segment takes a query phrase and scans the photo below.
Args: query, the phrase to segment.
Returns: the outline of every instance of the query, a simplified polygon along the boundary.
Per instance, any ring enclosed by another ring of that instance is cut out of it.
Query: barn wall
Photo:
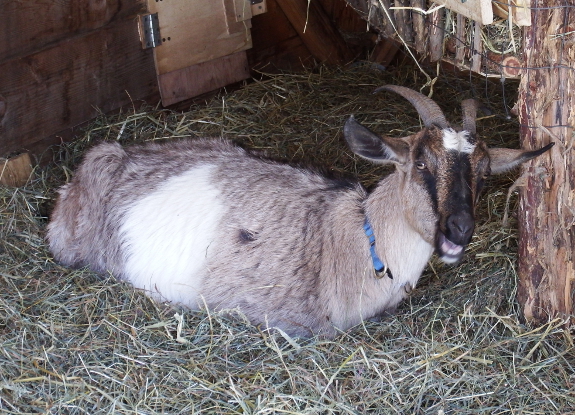
[[[71,128],[96,116],[99,111],[106,112],[141,99],[157,96],[156,78],[152,50],[141,50],[136,18],[138,14],[145,11],[145,3],[141,0],[116,0],[103,2],[98,0],[63,0],[55,2],[30,1],[25,3],[19,2],[3,2],[0,12],[0,31],[3,41],[0,46],[0,156],[34,147],[36,143],[50,136],[64,134]]]
[[[106,113],[127,105],[136,105],[143,100],[154,103],[160,100],[153,49],[141,49],[137,20],[139,15],[147,12],[146,0],[77,0],[43,1],[34,0],[27,2],[3,2],[0,8],[0,33],[5,41],[0,44],[0,157],[23,151],[39,153],[48,145],[73,138],[75,127],[83,125],[101,112]],[[284,70],[300,70],[313,67],[317,63],[345,64],[356,58],[366,58],[366,51],[374,44],[375,36],[367,31],[367,25],[344,0],[318,0],[313,3],[313,10],[307,10],[307,0],[266,0],[268,12],[252,17],[253,48],[248,51],[250,69],[267,71]],[[305,30],[300,22],[311,19]],[[196,83],[198,76],[191,76],[187,81]],[[211,70],[203,75],[212,76]]]

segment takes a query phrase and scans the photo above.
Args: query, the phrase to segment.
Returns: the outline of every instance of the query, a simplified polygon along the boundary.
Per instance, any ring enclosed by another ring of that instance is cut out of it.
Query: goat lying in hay
[[[474,209],[486,175],[504,172],[547,151],[552,144],[535,151],[489,148],[475,136],[476,102],[470,99],[463,102],[463,129],[453,130],[435,102],[415,91],[399,86],[383,86],[409,100],[421,115],[425,128],[416,134],[402,138],[380,137],[349,117],[343,134],[353,152],[375,163],[394,163],[397,170],[381,180],[371,195],[357,182],[327,178],[316,172],[264,159],[220,139],[189,139],[161,144],[154,143],[123,148],[118,143],[103,143],[88,151],[73,180],[62,188],[48,228],[47,240],[55,259],[68,266],[88,266],[97,273],[109,271],[158,299],[167,300],[197,309],[205,304],[211,309],[239,308],[253,323],[277,327],[297,337],[318,334],[329,336],[395,308],[415,285],[434,250],[448,264],[460,260],[474,230]]]

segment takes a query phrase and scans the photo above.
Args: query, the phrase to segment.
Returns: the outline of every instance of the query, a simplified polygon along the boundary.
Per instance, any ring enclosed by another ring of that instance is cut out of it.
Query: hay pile
[[[362,65],[343,71],[321,70],[303,75],[273,75],[234,92],[194,106],[184,113],[150,109],[100,117],[77,142],[60,147],[57,163],[37,172],[35,180],[22,189],[0,189],[0,413],[91,414],[440,414],[568,414],[575,410],[575,358],[571,338],[558,320],[536,330],[519,323],[514,301],[516,236],[514,220],[503,224],[506,193],[514,177],[492,179],[481,203],[477,231],[465,260],[455,268],[432,262],[414,295],[402,305],[397,315],[379,323],[365,323],[331,341],[285,339],[279,334],[266,335],[242,320],[155,303],[126,284],[109,277],[104,279],[84,270],[70,270],[53,263],[43,240],[46,221],[45,205],[53,198],[55,188],[65,182],[85,149],[101,139],[128,142],[185,136],[222,135],[286,160],[322,165],[326,168],[358,176],[370,187],[383,172],[351,156],[342,143],[341,127],[350,113],[378,132],[403,135],[421,128],[415,110],[400,98],[370,94],[375,87],[388,82],[414,87],[426,82],[409,69],[400,74],[378,72]],[[516,146],[517,125],[500,117],[513,94],[503,98],[500,85],[443,78],[437,85],[435,97],[449,116],[458,111],[456,103],[473,93],[491,104],[497,115],[479,120],[478,131],[493,145]]]

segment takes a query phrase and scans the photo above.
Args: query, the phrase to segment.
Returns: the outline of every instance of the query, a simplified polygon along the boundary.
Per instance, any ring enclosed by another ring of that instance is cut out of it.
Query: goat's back
[[[334,267],[339,266],[346,277],[354,272],[355,263],[346,259],[347,255],[364,264],[366,251],[355,252],[353,246],[363,247],[365,241],[360,229],[363,219],[362,204],[366,194],[359,185],[343,180],[330,179],[315,172],[260,158],[224,140],[214,139],[192,139],[124,148],[116,143],[100,144],[89,151],[72,181],[62,188],[48,228],[48,241],[55,258],[67,266],[88,266],[98,272],[109,271],[160,298],[182,303],[195,308],[205,303],[212,308],[238,307],[253,321],[262,322],[266,314],[281,315],[270,319],[270,324],[286,327],[300,324],[308,330],[318,329],[317,314],[329,322],[328,308],[332,295],[321,278],[332,278]],[[338,249],[346,224],[341,222],[342,218],[350,223],[353,235],[345,244],[346,258],[339,254]]]

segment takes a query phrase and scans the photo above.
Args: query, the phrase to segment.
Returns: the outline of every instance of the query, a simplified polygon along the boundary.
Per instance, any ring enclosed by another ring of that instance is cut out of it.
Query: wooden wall
[[[64,134],[71,128],[96,116],[99,111],[106,112],[138,100],[158,96],[152,50],[141,50],[136,18],[145,8],[143,0],[68,0],[50,1],[30,0],[25,2],[2,1],[0,9],[0,35],[3,40],[0,44],[0,156],[13,152],[31,149],[40,141],[52,137],[57,141],[59,132]]]
[[[154,61],[153,50],[141,48],[137,20],[139,14],[146,13],[146,0],[61,0],[55,1],[29,0],[25,2],[0,1],[0,69],[0,157],[23,151],[38,153],[51,144],[73,138],[74,128],[96,117],[99,112],[110,112],[126,105],[138,105],[143,100],[156,104],[160,100]],[[345,64],[358,57],[364,59],[367,45],[373,46],[374,35],[367,33],[366,24],[344,0],[313,0],[309,8],[307,0],[266,0],[268,12],[252,17],[253,48],[248,51],[250,68],[266,71],[300,70],[313,67],[316,63]],[[304,33],[302,23],[308,23]]]

